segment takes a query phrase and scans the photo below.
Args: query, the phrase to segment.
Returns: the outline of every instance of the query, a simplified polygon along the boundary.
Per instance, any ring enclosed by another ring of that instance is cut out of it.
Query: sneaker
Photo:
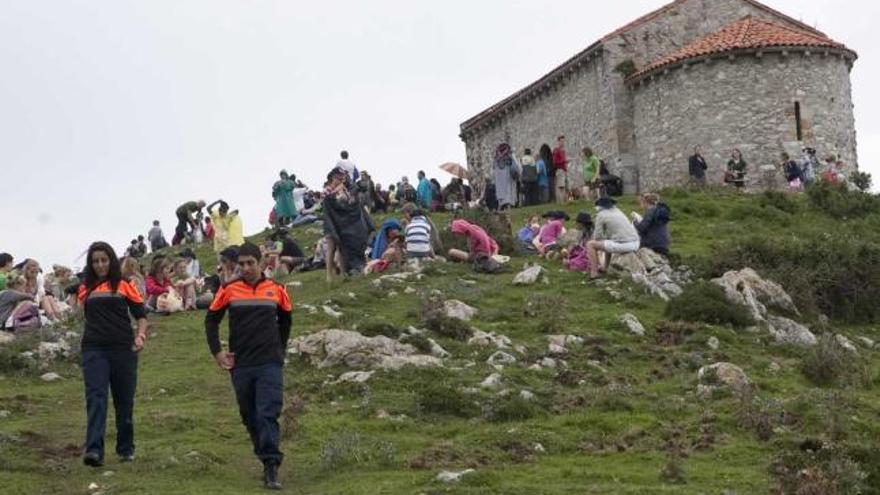
[[[135,454],[133,453],[129,453],[131,454],[120,455],[118,459],[122,462],[133,462],[135,459]]]
[[[103,466],[103,460],[99,454],[95,452],[86,452],[83,457],[83,463],[88,466],[93,467],[99,467]]]
[[[273,463],[266,463],[264,466],[264,485],[266,489],[275,490],[282,490],[282,485],[278,479],[278,465]]]

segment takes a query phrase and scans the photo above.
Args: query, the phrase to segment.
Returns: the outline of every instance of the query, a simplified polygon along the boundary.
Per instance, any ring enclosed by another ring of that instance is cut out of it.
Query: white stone
[[[468,344],[483,347],[494,347],[500,349],[508,349],[512,344],[511,339],[506,336],[492,332],[487,333],[480,330],[474,330],[472,337],[468,340]]]
[[[849,352],[854,353],[858,353],[858,349],[856,347],[847,337],[841,334],[837,334],[835,337],[837,343],[844,349]]]
[[[583,344],[584,340],[582,337],[574,335],[550,335],[547,337],[550,343],[565,347],[566,346],[578,346]]]
[[[321,307],[325,314],[333,318],[340,319],[343,315],[343,313],[337,311],[330,307],[330,306],[325,305]]]
[[[539,453],[545,453],[546,451],[545,447],[540,443],[535,443],[535,445],[533,447],[534,450]]]
[[[636,316],[630,313],[627,313],[620,316],[619,321],[628,329],[630,333],[639,336],[645,336],[645,330],[643,326]]]
[[[71,350],[69,344],[63,340],[58,342],[41,342],[38,347],[36,352],[39,359],[45,362],[50,362],[60,358],[68,357]]]
[[[794,321],[787,318],[774,316],[770,315],[767,319],[769,330],[778,343],[803,347],[817,345],[817,339],[813,333],[806,327]]]
[[[10,416],[11,412],[8,410],[0,410],[0,418],[5,418]]]
[[[454,300],[448,300],[444,302],[444,310],[447,317],[454,318],[466,321],[469,321],[478,314],[478,310],[460,301],[452,299]]]
[[[417,354],[417,350],[411,345],[402,343],[384,336],[366,337],[357,332],[342,330],[330,329],[296,338],[290,342],[288,352],[292,354],[298,354],[308,358],[312,364],[320,368],[324,368],[341,365],[356,369],[397,369],[409,365],[421,367],[435,367],[442,366],[442,361],[436,357]]]
[[[93,482],[88,485],[88,490],[93,491],[93,490],[97,490],[99,487],[100,486],[96,483]]]
[[[458,472],[448,471],[442,471],[437,475],[436,480],[438,481],[447,483],[458,482],[462,477],[476,471],[473,469],[467,469]]]
[[[49,372],[44,374],[40,377],[43,381],[50,382],[54,382],[62,379],[62,377],[58,374],[53,372]]]
[[[501,386],[501,375],[498,373],[493,373],[490,375],[479,384],[483,388],[496,389]]]
[[[560,345],[551,342],[548,346],[548,351],[550,354],[557,355],[565,354],[568,350],[566,348]]]
[[[557,362],[555,359],[548,357],[544,357],[540,362],[540,366],[551,368],[556,368],[557,366]]]
[[[745,305],[750,311],[755,320],[762,321],[768,316],[768,307],[779,309],[795,315],[799,313],[791,298],[785,291],[782,286],[774,282],[763,279],[752,268],[745,268],[739,271],[731,271],[711,281],[724,289],[727,299],[732,302]]]
[[[724,385],[729,387],[736,391],[741,391],[747,388],[750,384],[749,378],[743,370],[739,367],[730,363],[721,362],[710,365],[704,366],[698,371],[698,378],[702,385],[713,386]]]
[[[11,342],[15,340],[15,336],[14,333],[0,330],[0,345],[6,344]]]
[[[875,347],[875,342],[873,339],[863,336],[861,336],[856,339],[857,340],[868,349],[871,349]]]
[[[344,373],[336,380],[332,383],[363,383],[369,380],[373,375],[376,371],[352,371]]]
[[[542,276],[546,279],[544,268],[539,265],[534,265],[524,270],[516,275],[513,281],[513,285],[534,285]]]
[[[418,291],[414,288],[410,286],[408,286],[404,289],[404,293],[409,294],[413,294],[417,292]]]
[[[534,399],[536,395],[532,392],[528,390],[521,390],[519,394],[520,397],[525,400],[530,401]]]
[[[710,349],[714,350],[718,350],[720,346],[720,342],[718,338],[714,336],[713,336],[708,339],[707,344]]]
[[[517,359],[512,355],[500,350],[494,353],[488,358],[487,363],[493,365],[507,365],[516,363]]]
[[[589,360],[588,362],[587,360],[587,365],[596,370],[602,373],[607,373],[607,369],[603,367],[601,363],[599,361],[593,360]]]
[[[540,371],[543,369],[540,364],[539,364],[536,363],[529,366],[528,369],[534,371]]]
[[[441,346],[432,338],[427,338],[431,348],[431,355],[440,358],[445,358],[450,356],[450,353]]]
[[[768,369],[770,372],[775,373],[773,374],[780,372],[782,368],[780,364],[779,363],[774,361],[769,364]]]

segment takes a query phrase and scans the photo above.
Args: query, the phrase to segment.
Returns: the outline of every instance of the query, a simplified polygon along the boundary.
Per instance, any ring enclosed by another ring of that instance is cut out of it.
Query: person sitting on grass
[[[670,220],[670,211],[668,206],[660,201],[660,196],[647,192],[640,197],[640,205],[646,210],[644,216],[639,215],[633,211],[631,216],[635,227],[640,235],[640,246],[651,249],[655,252],[664,256],[669,256],[670,237],[668,231],[668,224]]]
[[[534,241],[539,235],[541,227],[539,219],[537,215],[532,215],[527,220],[524,227],[518,231],[517,238],[520,248],[527,252],[533,253],[537,251]]]
[[[565,231],[564,222],[566,215],[562,212],[549,212],[544,215],[545,223],[541,228],[535,244],[539,254],[540,255],[549,259],[554,258],[559,248],[558,239]]]
[[[169,276],[171,267],[169,261],[164,257],[155,257],[151,265],[149,273],[146,279],[146,289],[147,297],[146,306],[152,310],[156,310],[158,298],[163,295],[169,293],[173,287]]]
[[[564,266],[570,271],[588,273],[590,272],[590,263],[587,246],[593,232],[594,226],[592,218],[590,214],[585,212],[580,212],[576,219],[576,228],[580,237],[577,243],[569,250],[563,249],[562,252]]]
[[[600,271],[606,272],[610,264],[612,255],[629,253],[638,251],[640,244],[640,238],[637,230],[623,212],[616,207],[616,201],[609,197],[602,197],[595,203],[599,210],[596,219],[593,237],[587,244],[590,266],[590,280],[600,278]],[[599,267],[599,252],[604,253],[604,268]]]
[[[34,296],[25,292],[26,282],[25,277],[12,270],[9,274],[5,288],[0,291],[0,329],[6,330],[11,332],[15,330],[15,319],[12,317],[17,308],[24,304],[30,304],[35,315],[35,321],[38,320],[39,309],[35,305]]]
[[[402,212],[402,216],[405,223],[405,249],[408,258],[412,259],[433,258],[435,253],[432,243],[432,239],[435,231],[433,224],[421,209],[417,209],[411,204],[404,206]]]
[[[142,298],[146,298],[146,280],[142,274],[140,265],[137,259],[133,257],[125,257],[121,263],[121,269],[122,279],[126,281],[137,289]]]
[[[188,273],[187,268],[188,263],[186,259],[179,259],[174,264],[174,275],[173,284],[175,289],[183,300],[183,311],[196,310],[196,298],[198,289],[201,284],[200,280]]]
[[[466,237],[468,242],[468,252],[463,251],[456,249],[449,249],[448,254],[449,258],[454,261],[467,262],[473,261],[480,256],[486,256],[490,257],[498,254],[500,250],[497,242],[486,233],[484,229],[463,219],[457,219],[452,222],[451,229],[453,234]]]

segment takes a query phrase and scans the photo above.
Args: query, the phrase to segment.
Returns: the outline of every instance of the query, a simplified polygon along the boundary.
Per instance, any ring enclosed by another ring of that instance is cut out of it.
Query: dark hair
[[[0,267],[3,267],[7,265],[13,261],[14,259],[12,255],[4,252],[5,253],[0,253]]]
[[[424,177],[426,175],[425,172],[420,170],[421,171],[418,171],[417,175],[421,177]]]
[[[110,283],[112,292],[116,292],[122,279],[121,268],[120,262],[113,248],[107,242],[97,241],[90,245],[86,259],[87,261],[84,271],[84,283],[88,292],[93,291],[97,286],[106,281]],[[109,259],[110,264],[108,273],[106,279],[98,277],[93,266],[93,254],[100,251],[105,253]]]
[[[239,254],[238,248],[235,246],[229,246],[220,252],[219,255],[224,258],[226,258],[234,262],[236,262],[238,258]]]
[[[229,208],[229,204],[222,200],[219,203],[219,211],[222,213],[228,212]]]
[[[132,239],[131,242],[132,245],[136,245],[138,241],[136,240],[138,239]]]
[[[591,157],[594,154],[592,149],[589,147],[585,147],[582,149],[582,153],[587,157]]]
[[[160,224],[159,220],[154,220],[153,223],[154,226],[158,226]]]
[[[539,157],[544,161],[546,166],[548,167],[552,166],[552,150],[548,144],[543,144],[539,150]]]
[[[139,240],[137,241],[142,241],[144,240],[144,236],[143,235],[139,235],[137,239]]]
[[[557,140],[561,140],[565,139],[565,136],[563,135],[559,135],[558,137],[557,135]]]
[[[253,256],[258,262],[261,258],[262,254],[259,247],[251,242],[246,242],[240,246],[238,250],[238,255],[239,259],[243,256]]]
[[[526,156],[527,155],[531,155],[532,152],[530,148],[525,148],[524,152]]]
[[[342,159],[348,159],[349,157],[349,153],[346,151],[344,150],[340,152],[340,155]]]

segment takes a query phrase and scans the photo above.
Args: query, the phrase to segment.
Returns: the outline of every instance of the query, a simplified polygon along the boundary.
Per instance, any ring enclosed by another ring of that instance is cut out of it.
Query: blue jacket
[[[668,224],[670,220],[670,211],[668,205],[659,202],[656,206],[649,208],[641,221],[634,224],[640,236],[640,243],[641,247],[649,248],[660,254],[667,255],[669,251],[670,241],[668,230]]]
[[[432,203],[432,195],[431,184],[426,178],[422,178],[419,182],[417,190],[417,201],[421,207],[425,208],[430,210]]]

